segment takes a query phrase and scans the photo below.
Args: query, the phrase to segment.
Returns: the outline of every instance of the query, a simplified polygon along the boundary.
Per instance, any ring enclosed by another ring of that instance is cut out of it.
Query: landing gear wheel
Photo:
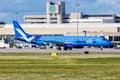
[[[69,50],[72,50],[72,48],[69,48]]]
[[[65,47],[64,46],[64,50],[67,50],[69,48]]]
[[[61,47],[57,47],[57,50],[61,50]]]

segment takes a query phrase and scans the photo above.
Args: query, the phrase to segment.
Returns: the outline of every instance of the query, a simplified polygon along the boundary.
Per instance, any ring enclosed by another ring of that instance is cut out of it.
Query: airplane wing
[[[70,41],[72,42],[68,41],[45,41],[45,42],[54,44],[59,45],[70,44],[74,44],[74,42]]]

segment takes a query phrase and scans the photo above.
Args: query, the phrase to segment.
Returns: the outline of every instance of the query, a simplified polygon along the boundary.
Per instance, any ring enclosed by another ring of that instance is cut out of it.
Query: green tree
[[[0,21],[0,24],[7,24],[3,21]]]

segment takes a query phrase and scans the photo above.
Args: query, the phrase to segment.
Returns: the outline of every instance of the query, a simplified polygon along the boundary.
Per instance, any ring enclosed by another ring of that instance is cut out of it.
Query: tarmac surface
[[[67,52],[86,52],[84,51],[93,52],[107,52],[105,53],[109,52],[113,52],[111,53],[116,52],[120,52],[120,49],[110,48],[103,48],[103,50],[100,50],[100,48],[86,48],[78,49],[68,50],[64,50],[50,49],[41,49],[37,48],[29,49],[28,48],[24,49],[10,48],[6,48],[4,49],[0,49],[0,52],[62,52],[60,53]]]
[[[45,53],[43,52],[47,53],[46,52],[50,53],[54,52],[59,53],[69,53],[67,54],[72,53],[73,53],[72,57],[71,55],[64,56],[66,55],[63,56],[59,56],[59,57],[64,58],[98,58],[113,57],[120,57],[120,49],[108,48],[103,48],[103,50],[101,50],[98,48],[84,48],[80,49],[66,50],[68,51],[64,50],[60,50],[60,51],[56,49],[41,49],[37,48],[29,49],[28,48],[24,49],[10,48],[6,48],[4,49],[0,49],[0,53],[25,53],[23,52],[32,53],[30,52],[35,53],[40,53],[38,52],[42,53],[40,52]],[[3,59],[7,58],[5,59],[27,59],[25,58],[30,59],[39,59],[42,57],[40,56],[26,56],[28,57],[24,56],[0,56],[1,60],[3,57]],[[74,53],[81,53],[78,55],[74,55]],[[43,58],[46,57],[44,58],[48,57],[47,58],[51,56],[45,56],[41,58]]]

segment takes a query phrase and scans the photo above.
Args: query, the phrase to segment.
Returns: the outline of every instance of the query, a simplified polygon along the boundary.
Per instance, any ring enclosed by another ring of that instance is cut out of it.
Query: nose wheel
[[[100,46],[100,50],[103,50],[103,46]]]

